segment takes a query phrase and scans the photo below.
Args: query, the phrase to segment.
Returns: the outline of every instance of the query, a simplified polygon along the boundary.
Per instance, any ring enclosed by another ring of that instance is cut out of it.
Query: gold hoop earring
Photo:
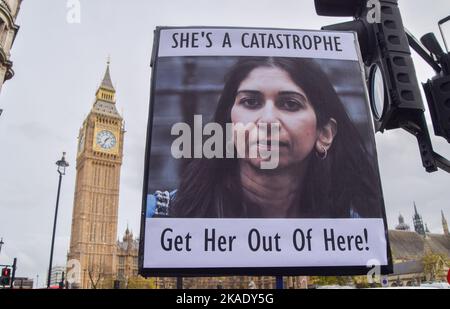
[[[316,151],[316,155],[319,159],[324,160],[326,159],[327,155],[327,149],[323,146],[321,146],[323,150],[323,152],[320,152]]]

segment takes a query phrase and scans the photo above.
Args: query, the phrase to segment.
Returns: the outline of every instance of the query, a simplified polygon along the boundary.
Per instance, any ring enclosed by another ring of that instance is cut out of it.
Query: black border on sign
[[[308,267],[274,267],[230,268],[141,268],[140,264],[139,274],[144,277],[202,277],[225,276],[342,276],[365,275],[372,269],[364,266],[330,266]],[[392,273],[392,267],[389,265],[382,265],[380,268],[380,275],[387,275]]]
[[[156,27],[154,31],[154,38],[151,57],[150,66],[152,69],[150,87],[149,110],[147,128],[146,144],[145,151],[144,174],[143,185],[142,200],[141,221],[141,225],[139,242],[138,263],[139,273],[145,277],[146,275],[144,274],[145,270],[143,266],[144,260],[144,240],[146,219],[147,199],[148,177],[149,164],[151,143],[153,120],[153,106],[154,98],[155,78],[157,63],[156,61],[158,53],[159,47],[160,27]]]
[[[157,69],[159,48],[160,31],[167,29],[245,29],[286,30],[299,31],[299,29],[266,28],[248,27],[191,26],[187,27],[180,27],[158,26],[154,31],[154,39],[150,65],[152,69],[151,80],[146,143],[145,151],[144,174],[142,199],[141,222],[138,260],[139,274],[145,277],[159,276],[170,277],[191,276],[189,277],[208,276],[231,276],[238,275],[242,276],[251,275],[272,276],[313,275],[324,276],[347,275],[359,275],[367,273],[372,269],[366,266],[330,266],[308,267],[244,267],[208,268],[144,268],[144,255],[147,202],[148,175],[150,155],[153,120],[153,108]],[[393,267],[387,223],[385,206],[383,197],[382,214],[386,241],[388,265],[380,265],[380,273],[384,275],[393,273]],[[358,50],[358,58],[360,63],[362,63],[361,56]],[[381,179],[379,174],[379,184],[382,195]],[[304,30],[314,32],[322,32],[319,30]],[[356,43],[359,47],[356,34],[354,33]],[[360,70],[364,75],[364,69]],[[364,84],[367,91],[367,84]],[[340,32],[338,31],[328,31],[331,32]],[[376,163],[378,169],[378,160]]]

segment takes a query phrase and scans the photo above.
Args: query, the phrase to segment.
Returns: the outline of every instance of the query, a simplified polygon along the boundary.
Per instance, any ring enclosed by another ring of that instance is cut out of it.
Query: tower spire
[[[414,228],[416,232],[417,233],[424,236],[426,235],[426,233],[422,218],[419,214],[416,207],[415,200],[414,203],[414,209],[415,213],[413,217]]]
[[[113,86],[110,74],[110,56],[108,56],[107,62],[107,66],[104,77],[103,79],[100,87],[115,91],[114,87]]]
[[[443,210],[441,210],[442,223],[444,234],[448,236],[450,235],[448,227],[447,221],[444,215]]]
[[[116,92],[112,82],[110,71],[110,59],[108,56],[106,70],[104,76],[100,85],[97,91],[96,96],[97,101],[101,101],[115,104],[115,92]]]

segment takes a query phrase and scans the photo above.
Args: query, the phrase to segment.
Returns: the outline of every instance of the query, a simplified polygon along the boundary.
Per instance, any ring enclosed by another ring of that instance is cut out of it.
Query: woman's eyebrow
[[[237,95],[242,93],[246,94],[250,94],[259,95],[261,94],[261,92],[256,90],[239,90],[238,92],[237,90]]]
[[[305,101],[308,101],[307,97],[303,94],[299,92],[293,91],[281,91],[277,93],[279,94],[277,95],[293,95],[298,96]],[[257,90],[248,90],[245,89],[237,91],[236,95],[242,94],[261,95],[262,95],[262,92]]]
[[[301,93],[294,91],[281,91],[277,94],[282,95],[295,95],[299,96],[306,101],[307,101],[307,99],[305,95]]]

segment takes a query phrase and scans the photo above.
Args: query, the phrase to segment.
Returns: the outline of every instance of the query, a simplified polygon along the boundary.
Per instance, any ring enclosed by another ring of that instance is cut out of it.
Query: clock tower
[[[103,80],[96,93],[95,101],[79,132],[76,166],[77,172],[72,221],[70,247],[68,255],[69,267],[74,264],[70,260],[78,260],[80,267],[80,279],[79,288],[97,288],[114,279],[115,272],[114,257],[116,248],[118,213],[120,170],[122,164],[124,131],[123,120],[116,107],[115,90],[111,81],[109,65],[109,60]]]

